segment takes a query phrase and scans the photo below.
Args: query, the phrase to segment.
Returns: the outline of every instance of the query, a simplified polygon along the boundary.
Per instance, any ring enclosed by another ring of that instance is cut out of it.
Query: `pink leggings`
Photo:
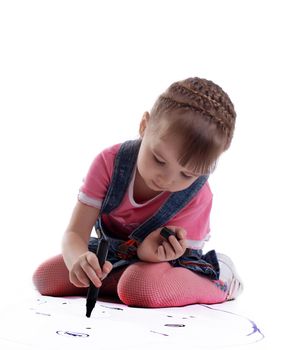
[[[180,267],[172,267],[168,262],[152,263],[139,262],[126,267],[115,269],[106,277],[100,290],[100,295],[117,297],[125,304],[130,306],[145,307],[166,307],[181,306],[198,303],[203,303],[207,304],[220,303],[226,300],[226,293],[218,287],[218,284],[187,269]],[[64,263],[62,256],[58,255],[44,262],[38,267],[33,276],[33,281],[37,289],[42,295],[57,296],[67,296],[86,295],[88,289],[75,287],[69,280],[69,273]]]

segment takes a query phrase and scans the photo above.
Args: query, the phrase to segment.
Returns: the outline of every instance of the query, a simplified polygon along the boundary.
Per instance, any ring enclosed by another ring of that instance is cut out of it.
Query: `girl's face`
[[[150,126],[149,114],[145,112],[140,125],[140,132],[142,139],[142,143],[139,152],[137,163],[137,169],[139,174],[146,185],[150,189],[157,192],[165,191],[174,192],[186,189],[188,187],[197,179],[199,175],[193,173],[190,168],[181,166],[178,161],[179,158],[180,140],[176,135],[164,137],[164,133],[166,121],[163,119],[156,124],[156,128]]]

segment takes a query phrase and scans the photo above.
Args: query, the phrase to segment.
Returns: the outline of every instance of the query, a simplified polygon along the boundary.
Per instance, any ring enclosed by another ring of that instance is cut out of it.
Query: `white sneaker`
[[[220,268],[220,274],[219,279],[227,284],[227,288],[228,292],[227,296],[227,300],[230,300],[235,299],[242,293],[243,289],[243,284],[241,279],[237,272],[233,262],[232,261],[228,256],[221,253],[216,253],[217,255],[218,260]]]

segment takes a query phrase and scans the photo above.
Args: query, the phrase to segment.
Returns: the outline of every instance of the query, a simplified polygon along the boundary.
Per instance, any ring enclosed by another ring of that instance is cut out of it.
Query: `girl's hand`
[[[161,228],[151,232],[137,248],[137,254],[140,260],[150,262],[155,262],[168,261],[176,259],[183,255],[185,251],[186,247],[186,241],[185,239],[186,233],[184,229],[179,227],[173,227],[169,226],[168,228],[172,230],[175,234],[175,236],[171,235],[167,240],[160,235]]]
[[[102,283],[101,281],[109,274],[112,269],[112,265],[109,261],[105,261],[102,270],[99,264],[97,256],[92,252],[88,251],[83,254],[79,256],[75,263],[73,264],[69,274],[70,281],[77,287],[88,287],[91,281],[98,289]]]

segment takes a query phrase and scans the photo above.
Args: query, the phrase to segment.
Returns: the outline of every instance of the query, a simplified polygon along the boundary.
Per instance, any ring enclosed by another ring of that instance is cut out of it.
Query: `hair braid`
[[[156,113],[165,110],[182,109],[194,111],[200,113],[205,118],[216,125],[220,129],[227,135],[226,150],[229,146],[233,135],[235,125],[236,115],[233,104],[228,96],[221,87],[209,80],[198,78],[196,77],[173,83],[159,98],[158,103],[156,103]]]
[[[183,136],[184,146],[187,150],[183,152],[182,159],[183,163],[188,162],[192,153],[192,158],[196,160],[198,169],[209,171],[213,168],[219,155],[229,147],[233,136],[236,118],[236,114],[233,104],[228,96],[221,87],[212,82],[212,81],[195,77],[173,83],[164,93],[159,96],[151,111],[151,116],[153,120],[159,120],[165,111],[172,124],[172,129]]]

